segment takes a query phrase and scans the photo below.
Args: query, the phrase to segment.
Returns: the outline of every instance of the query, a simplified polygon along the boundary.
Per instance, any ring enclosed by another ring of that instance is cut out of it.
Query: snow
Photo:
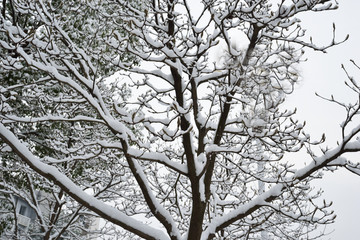
[[[195,160],[196,172],[197,176],[201,176],[200,175],[204,168],[206,163],[206,157],[205,153],[202,153],[198,155]],[[200,180],[200,182],[202,181],[204,180]],[[196,157],[196,154],[195,155]]]
[[[215,233],[216,228],[221,225],[229,221],[234,221],[236,220],[238,216],[240,216],[244,214],[248,214],[248,211],[257,207],[258,208],[262,206],[267,204],[265,200],[273,196],[279,196],[281,193],[284,186],[283,184],[278,184],[249,202],[236,209],[235,209],[230,212],[219,217],[214,218],[208,226],[208,227],[203,233],[201,237],[202,240],[208,239],[208,236],[213,233]]]
[[[199,186],[200,200],[205,203],[206,201],[205,191],[204,176],[206,175],[203,175],[199,180]]]
[[[3,123],[18,122],[22,122],[33,123],[37,122],[54,121],[68,121],[72,122],[83,121],[93,122],[100,123],[104,124],[105,122],[99,119],[92,118],[87,116],[78,115],[73,118],[69,118],[61,116],[51,115],[50,114],[43,117],[19,117],[15,115],[8,115],[4,116],[7,117],[2,121]]]
[[[170,231],[172,236],[176,236],[178,240],[180,238],[180,234],[176,226],[176,224],[170,214],[159,202],[155,197],[152,192],[151,188],[148,184],[148,182],[142,168],[136,160],[132,160],[137,172],[141,179],[141,184],[147,189],[143,190],[143,194],[148,196],[149,199],[150,197],[150,203],[148,199],[147,202],[150,208],[152,208],[152,204],[156,210],[154,214],[157,219],[166,227],[169,225],[171,226],[171,231]],[[160,214],[160,219],[157,215]],[[161,219],[161,218],[165,218],[165,220]]]
[[[174,161],[171,161],[165,154],[154,152],[144,152],[138,149],[133,148],[129,148],[127,153],[134,157],[140,159],[144,159],[148,160],[162,163],[167,166],[183,174],[187,174],[188,173],[186,165],[178,163]]]

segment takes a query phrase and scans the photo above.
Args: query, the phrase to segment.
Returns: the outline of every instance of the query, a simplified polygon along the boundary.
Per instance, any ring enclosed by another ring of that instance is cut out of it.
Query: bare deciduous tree
[[[360,166],[345,159],[344,153],[360,151],[360,146],[357,138],[360,126],[350,127],[350,123],[359,111],[359,102],[348,105],[340,103],[347,111],[347,117],[341,127],[342,136],[337,147],[325,151],[318,157],[310,148],[324,141],[311,141],[310,136],[303,131],[303,124],[293,119],[295,111],[279,109],[299,78],[296,68],[306,48],[322,51],[341,42],[334,40],[328,46],[320,47],[307,40],[297,17],[302,12],[335,10],[338,3],[330,0],[259,0],[203,1],[196,3],[184,0],[121,1],[78,1],[80,5],[90,6],[96,17],[107,23],[99,35],[97,31],[85,38],[87,44],[97,43],[89,50],[82,42],[81,33],[74,34],[61,23],[67,20],[60,16],[51,1],[12,0],[15,14],[26,14],[37,23],[30,31],[2,17],[0,26],[1,51],[10,53],[1,57],[2,72],[24,71],[32,73],[18,83],[5,82],[2,86],[0,137],[17,157],[34,171],[52,182],[73,199],[102,218],[140,237],[147,239],[306,239],[317,236],[314,232],[318,226],[333,222],[335,215],[329,209],[331,203],[317,201],[320,193],[311,191],[310,182],[321,177],[325,170],[343,167],[360,176]],[[131,81],[130,89],[138,89],[139,94],[129,98],[121,98],[119,82],[109,80],[108,86],[104,85],[104,66],[119,71],[123,81]],[[58,123],[58,128],[47,128],[49,135],[41,143],[22,134],[17,130],[26,127],[35,130]],[[295,169],[291,155],[305,147],[312,161],[302,169]],[[24,111],[15,115],[11,103],[20,90],[29,110],[40,105],[41,111]],[[221,56],[210,57],[220,41],[225,47]],[[247,36],[246,48],[238,48],[235,40],[241,36]],[[349,77],[349,86],[359,95],[359,83]],[[71,174],[66,166],[81,166],[81,174]],[[35,152],[39,143],[56,152]],[[140,62],[136,66],[123,57],[127,54]],[[69,131],[66,136],[61,128],[64,124]],[[72,144],[65,144],[64,139],[71,139]],[[39,78],[32,72],[41,73]],[[236,34],[230,34],[235,28]]]

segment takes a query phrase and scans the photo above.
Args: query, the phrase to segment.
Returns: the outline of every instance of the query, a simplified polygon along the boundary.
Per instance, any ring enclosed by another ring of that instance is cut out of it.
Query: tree
[[[344,153],[360,151],[358,138],[360,127],[349,125],[359,111],[359,102],[348,105],[342,104],[347,112],[346,118],[340,129],[343,134],[336,149],[323,149],[323,155],[316,155],[311,148],[325,140],[313,141],[303,130],[303,124],[293,119],[295,111],[281,111],[280,107],[299,78],[296,68],[306,48],[322,51],[339,43],[334,38],[328,46],[320,47],[305,39],[305,33],[297,16],[303,12],[335,10],[338,3],[330,0],[261,0],[201,1],[195,12],[189,1],[159,0],[134,2],[122,1],[84,1],[80,5],[96,9],[95,14],[100,23],[105,22],[103,34],[92,35],[97,47],[88,49],[89,39],[73,33],[71,25],[59,25],[63,20],[50,1],[12,1],[15,12],[27,14],[38,22],[31,32],[2,16],[0,29],[1,51],[14,53],[0,56],[2,71],[31,71],[26,83],[7,83],[2,86],[0,137],[3,141],[5,150],[10,150],[29,168],[50,181],[82,206],[101,217],[139,237],[147,239],[258,239],[262,236],[271,239],[304,239],[319,226],[332,223],[335,215],[328,209],[332,203],[318,202],[319,192],[312,192],[309,182],[322,176],[323,172],[342,167],[360,175],[360,166],[344,158]],[[141,93],[129,99],[119,98],[120,94],[115,87],[111,93],[102,80],[106,72],[101,71],[103,65],[120,71],[123,81],[132,80],[132,89],[139,89]],[[51,125],[41,145],[62,154],[36,151],[40,144],[37,140],[22,135],[18,130],[25,127],[35,130]],[[296,169],[287,157],[303,148],[307,149],[312,162],[302,169]],[[13,112],[11,99],[25,89],[26,111]],[[246,49],[237,48],[229,32],[236,29],[249,39]],[[221,40],[227,45],[219,63],[208,56]],[[142,60],[137,67],[124,58],[124,52]],[[64,165],[81,166],[81,175],[74,174]],[[359,95],[359,84],[350,77],[349,86]],[[71,145],[64,144],[69,136],[62,133],[62,129],[71,129]],[[37,104],[46,111],[30,111]],[[56,92],[52,90],[54,86],[60,86]],[[42,74],[39,78],[33,72]],[[145,221],[152,221],[149,227]]]

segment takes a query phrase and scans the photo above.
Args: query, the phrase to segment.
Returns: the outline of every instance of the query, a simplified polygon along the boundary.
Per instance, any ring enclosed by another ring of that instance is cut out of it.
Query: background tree
[[[36,220],[28,229],[27,234],[33,239],[57,239],[66,237],[74,239],[89,239],[89,230],[80,218],[86,217],[87,221],[92,220],[94,215],[77,203],[73,202],[63,190],[30,169],[20,161],[16,155],[5,148],[1,158],[1,176],[0,191],[2,198],[3,208],[1,235],[10,238],[19,234],[17,223],[17,214],[15,209],[19,198],[24,200],[36,211]],[[2,109],[5,114],[28,116],[40,116],[46,114],[60,113],[64,116],[72,116],[80,114],[86,114],[88,110],[80,108],[67,99],[62,99],[62,95],[72,95],[70,91],[57,82],[50,82],[46,75],[30,67],[15,70],[6,68],[1,68],[2,87],[9,87],[4,95],[10,108]],[[86,49],[87,54],[92,55],[98,59],[93,64],[92,70],[97,70],[92,76],[100,84],[104,94],[110,94],[109,86],[105,86],[102,79],[113,73],[115,69],[105,62],[104,57],[108,50],[102,45],[99,36],[107,36],[112,30],[103,19],[95,6],[102,6],[100,1],[93,1],[86,4],[79,5],[79,1],[44,1],[37,6],[49,7],[59,26],[65,31],[72,33],[68,36],[80,47]],[[88,139],[93,131],[100,132],[104,130],[99,129],[95,130],[91,124],[81,125],[75,123],[51,122],[44,124],[11,124],[11,128],[21,135],[21,139],[27,142],[36,155],[62,159],[70,157],[72,151],[78,151],[79,145],[75,144],[76,139]],[[30,36],[35,34],[40,39],[46,38],[47,33],[42,21],[31,11],[27,11],[27,2],[3,0],[1,5],[2,23],[9,23],[22,29],[24,33]],[[84,164],[80,161],[73,162],[65,161],[59,165],[67,174],[79,179],[88,178],[84,169],[88,169],[94,166]],[[36,50],[26,41],[22,41],[21,44],[28,54],[36,54]],[[119,86],[117,93],[119,98],[126,98],[129,94],[125,86]],[[14,50],[1,48],[2,56],[19,57]],[[126,53],[120,57],[124,62],[135,63],[135,58]],[[46,89],[39,85],[34,84],[33,79],[43,79],[40,81],[48,81]],[[8,36],[3,32],[0,39],[4,42],[8,41]],[[101,166],[97,165],[93,172],[101,170]],[[81,62],[82,58],[77,55],[76,61]],[[69,151],[61,151],[65,145]],[[62,44],[69,44],[61,38]],[[48,99],[51,103],[43,105]],[[82,129],[74,132],[73,128]],[[58,103],[66,103],[64,106]],[[97,234],[101,233],[98,228]],[[46,98],[50,95],[51,99]]]
[[[305,33],[297,17],[301,12],[334,10],[338,3],[330,0],[314,0],[270,1],[264,0],[202,1],[195,11],[189,1],[161,0],[136,2],[120,1],[87,1],[80,4],[95,9],[99,23],[105,22],[103,34],[94,34],[95,48],[87,48],[90,43],[72,31],[72,24],[61,25],[63,18],[52,5],[59,2],[41,1],[13,1],[12,3],[16,12],[28,14],[38,22],[31,34],[18,24],[8,21],[3,15],[0,26],[2,51],[13,51],[13,55],[1,56],[1,66],[5,71],[34,70],[42,75],[29,74],[29,84],[7,83],[2,88],[0,136],[22,162],[39,174],[52,182],[77,202],[105,219],[140,237],[147,239],[210,239],[214,238],[257,239],[262,235],[270,239],[305,238],[319,226],[333,222],[334,214],[328,210],[330,203],[318,203],[319,192],[311,192],[310,181],[321,177],[324,171],[338,167],[344,167],[359,175],[359,165],[350,162],[344,157],[344,153],[359,151],[358,126],[352,127],[348,124],[359,111],[359,102],[344,106],[348,113],[342,127],[343,134],[336,149],[324,150],[322,156],[316,156],[311,150],[312,146],[323,141],[311,141],[309,135],[303,132],[303,124],[293,120],[294,110],[279,111],[279,108],[298,80],[296,69],[305,48],[323,51],[337,43],[334,38],[329,46],[319,47],[304,40]],[[136,97],[121,99],[115,87],[110,94],[99,79],[106,73],[99,72],[99,61],[112,69],[118,69],[141,93]],[[59,126],[50,129],[42,144],[60,154],[36,151],[39,144],[35,139],[25,137],[17,130],[26,127],[36,130],[49,126]],[[37,105],[54,111],[12,111],[12,98],[25,89],[32,93],[25,96],[27,110]],[[304,168],[296,170],[288,155],[305,147],[313,161]],[[223,64],[216,63],[208,55],[221,39],[226,45]],[[229,33],[234,28],[248,37],[246,49],[237,49]],[[124,52],[141,59],[141,66],[134,66],[125,58]],[[350,78],[349,86],[359,95],[358,83]],[[63,134],[63,129],[71,129],[71,137]],[[82,173],[78,175],[72,172],[80,165]],[[153,226],[146,226],[145,221],[153,221]],[[50,91],[55,86],[60,86],[59,91]],[[141,129],[141,134],[134,134],[134,129]],[[156,230],[155,223],[163,226]],[[70,138],[73,144],[65,144]]]

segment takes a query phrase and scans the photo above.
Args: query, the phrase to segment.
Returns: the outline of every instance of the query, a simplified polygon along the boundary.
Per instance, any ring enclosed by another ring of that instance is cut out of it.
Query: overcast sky
[[[327,54],[307,50],[306,55],[308,61],[300,65],[300,71],[303,78],[297,87],[295,93],[289,97],[286,105],[290,107],[297,107],[298,111],[297,117],[307,122],[306,128],[311,135],[319,138],[323,132],[327,137],[327,144],[330,148],[336,145],[336,140],[340,140],[340,129],[339,124],[344,120],[345,112],[335,105],[322,100],[315,96],[315,92],[325,96],[332,94],[340,100],[347,102],[352,100],[356,100],[356,96],[349,91],[343,83],[347,79],[344,71],[340,68],[343,63],[348,69],[349,73],[360,81],[360,71],[353,68],[349,60],[354,59],[360,66],[360,1],[356,0],[348,0],[346,1],[339,1],[340,7],[338,10],[324,13],[314,13],[306,14],[302,19],[304,28],[308,29],[308,34],[312,35],[314,42],[323,45],[330,42],[332,37],[332,22],[336,24],[337,39],[340,40],[350,33],[350,37],[347,42],[328,50]],[[337,214],[336,223],[327,228],[329,230],[334,228],[334,232],[325,239],[342,240],[358,240],[360,235],[360,177],[343,170],[335,173],[328,173],[323,180],[318,181],[316,185],[321,186],[324,191],[323,198],[334,201],[333,207]],[[360,162],[360,153],[351,156],[352,161]],[[298,161],[302,161],[301,157]]]

